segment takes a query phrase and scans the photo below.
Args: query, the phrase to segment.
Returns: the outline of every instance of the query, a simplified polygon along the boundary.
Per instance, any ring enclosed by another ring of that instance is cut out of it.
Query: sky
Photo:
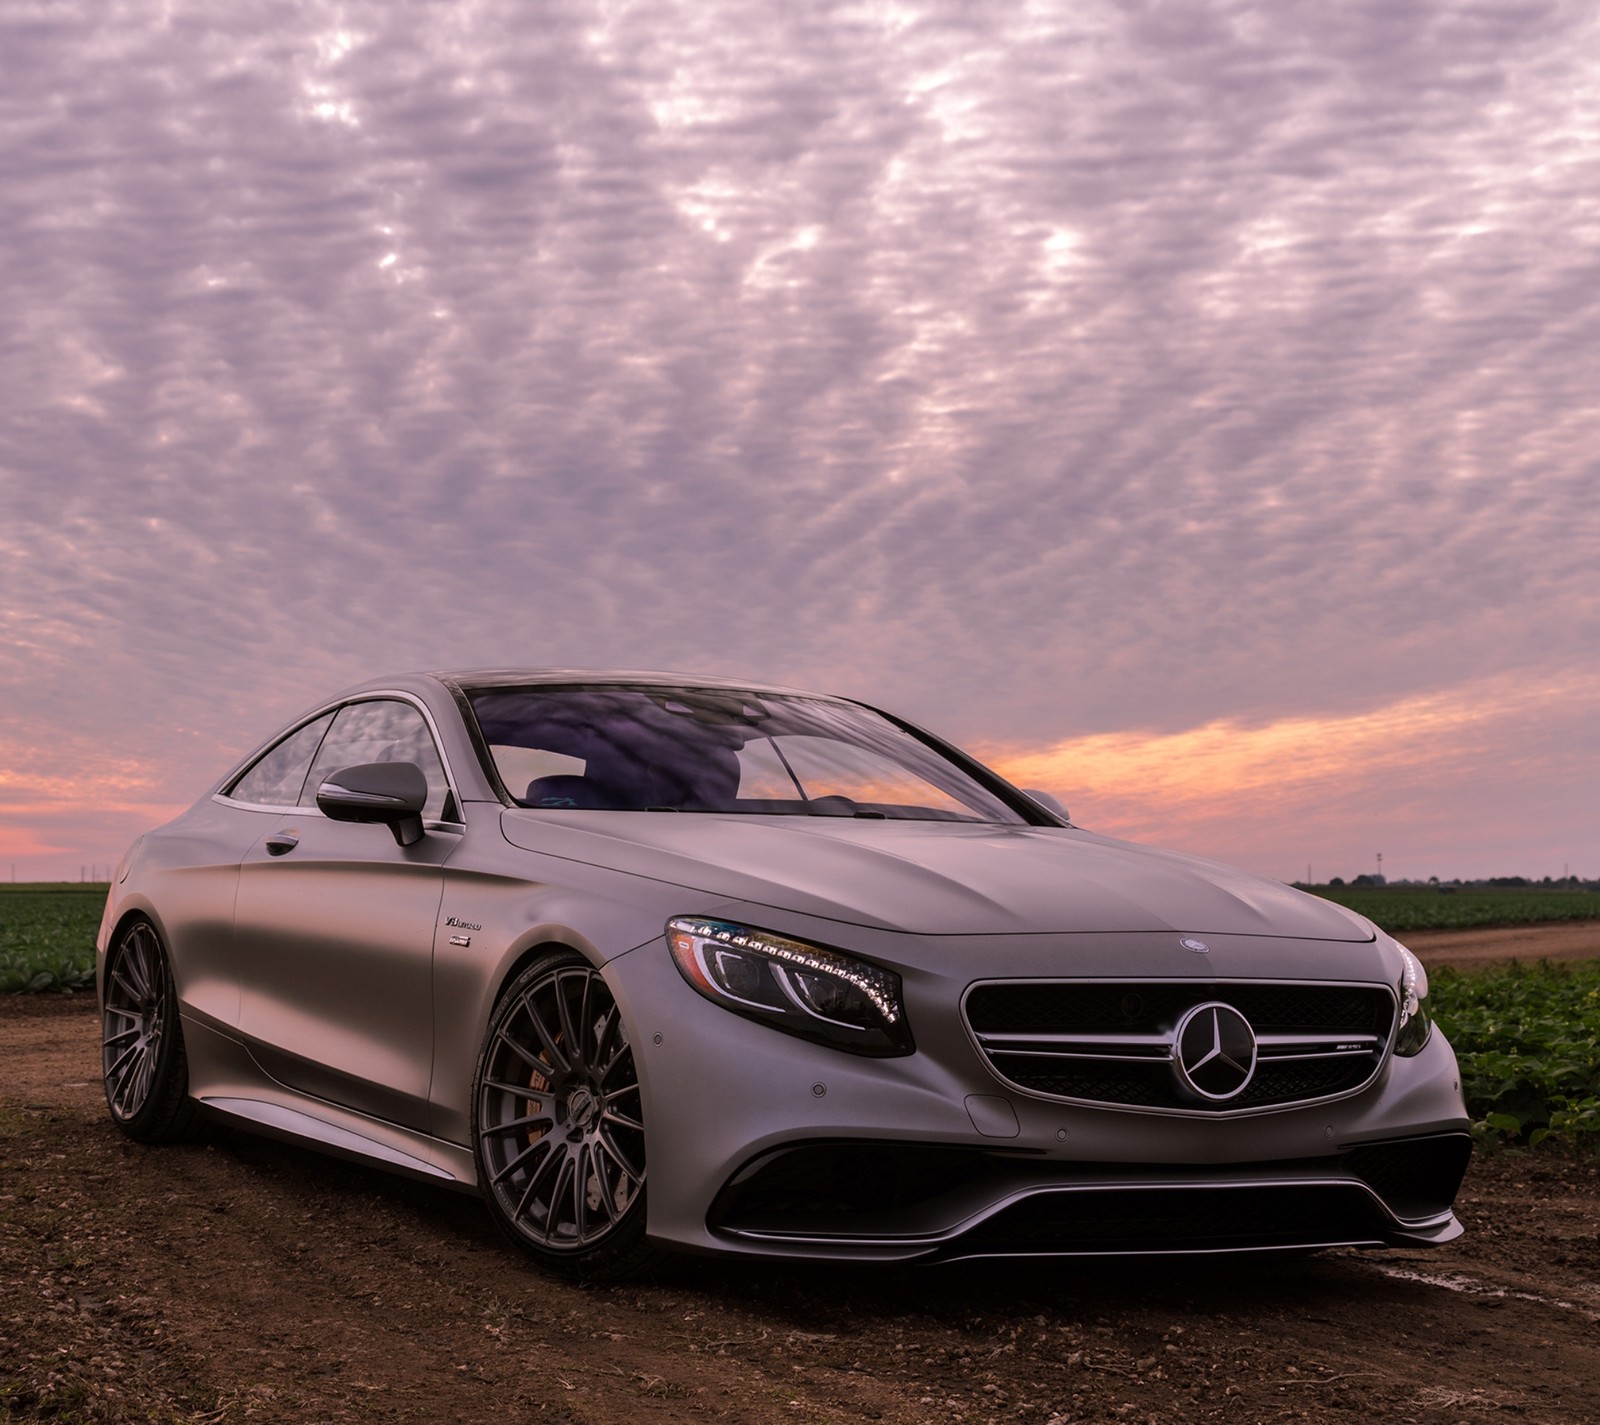
[[[1388,877],[1600,874],[1600,16],[1591,0],[897,0],[875,3],[612,0],[8,0],[0,9],[0,877],[76,879],[179,810],[300,709],[370,674],[474,666],[619,666],[740,676],[856,696],[906,714],[1066,802],[1080,825],[1293,878]]]

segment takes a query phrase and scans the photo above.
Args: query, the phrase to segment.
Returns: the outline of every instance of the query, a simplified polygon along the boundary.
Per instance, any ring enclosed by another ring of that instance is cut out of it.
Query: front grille
[[[1387,988],[1371,985],[1268,983],[1007,981],[975,985],[963,1004],[968,1024],[987,1059],[1001,1079],[1023,1090],[1058,1098],[1123,1107],[1209,1114],[1264,1110],[1347,1095],[1369,1084],[1383,1063],[1393,1026],[1395,999]],[[1185,1014],[1209,1003],[1229,1007],[1247,1020],[1255,1040],[1255,1068],[1242,1089],[1209,1098],[1176,1070],[1176,1037]]]

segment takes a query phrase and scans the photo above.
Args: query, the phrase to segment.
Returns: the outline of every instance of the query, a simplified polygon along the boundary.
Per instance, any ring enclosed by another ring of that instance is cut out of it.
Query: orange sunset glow
[[[1104,833],[1243,862],[1290,880],[1304,875],[1308,858],[1321,859],[1320,877],[1371,872],[1376,851],[1389,850],[1389,874],[1423,879],[1431,874],[1465,874],[1445,846],[1464,816],[1479,816],[1487,828],[1516,812],[1518,778],[1553,776],[1573,745],[1540,746],[1541,722],[1553,704],[1585,714],[1600,704],[1600,674],[1590,672],[1531,686],[1516,679],[1500,679],[1453,694],[1413,697],[1375,711],[1338,717],[1293,717],[1253,727],[1228,719],[1172,734],[1113,733],[1070,739],[1039,751],[988,747],[987,758],[1013,782],[1057,792],[1081,824]]]

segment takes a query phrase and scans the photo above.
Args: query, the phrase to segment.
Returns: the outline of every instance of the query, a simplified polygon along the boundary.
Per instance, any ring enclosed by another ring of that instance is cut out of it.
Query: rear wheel
[[[129,1137],[148,1143],[173,1141],[186,1135],[193,1126],[197,1109],[188,1095],[188,1074],[173,979],[167,954],[152,924],[142,919],[129,922],[117,937],[108,957],[102,1000],[102,1067],[106,1097],[114,1123]]]
[[[473,1139],[480,1183],[492,1212],[505,1234],[538,1259],[571,1275],[610,1280],[642,1267],[656,1253],[645,1243],[645,1142],[641,1095],[631,1047],[621,1013],[599,972],[576,953],[561,951],[542,956],[513,981],[492,1014],[474,1085]]]

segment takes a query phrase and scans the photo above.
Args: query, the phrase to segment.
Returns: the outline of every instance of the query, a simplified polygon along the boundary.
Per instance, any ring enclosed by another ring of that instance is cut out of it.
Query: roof
[[[611,669],[555,668],[495,668],[436,672],[428,675],[450,685],[475,688],[524,686],[536,684],[564,685],[577,684],[603,684],[714,688],[760,693],[820,696],[813,692],[786,686],[753,681],[679,672]]]

